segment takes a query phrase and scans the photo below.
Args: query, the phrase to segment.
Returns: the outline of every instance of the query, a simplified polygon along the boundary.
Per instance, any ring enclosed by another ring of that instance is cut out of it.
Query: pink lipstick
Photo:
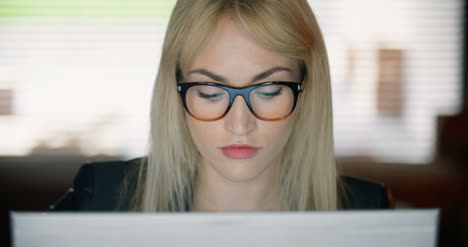
[[[252,157],[261,149],[259,148],[248,145],[228,145],[230,146],[225,146],[220,148],[223,154],[228,157],[232,159],[247,159]]]

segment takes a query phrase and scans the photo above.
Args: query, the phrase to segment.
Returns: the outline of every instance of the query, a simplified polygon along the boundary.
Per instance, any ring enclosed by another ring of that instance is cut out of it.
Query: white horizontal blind
[[[150,101],[153,82],[156,75],[165,28],[175,1],[121,0],[84,0],[76,1],[54,0],[45,1],[25,0],[1,0],[0,5],[0,76],[0,89],[4,88],[13,89],[15,97],[13,115],[0,117],[0,154],[5,155],[22,155],[32,152],[47,152],[55,149],[83,153],[87,155],[105,154],[131,156],[141,155],[145,152],[148,129]]]
[[[1,0],[0,5],[0,90],[12,91],[12,114],[0,115],[0,155],[23,155],[35,150],[54,149],[70,146],[87,155],[110,154],[132,157],[144,154],[148,135],[149,108],[152,86],[157,70],[165,28],[175,0],[87,0],[76,1],[54,0],[45,1],[23,0]],[[435,117],[440,114],[451,114],[457,111],[461,101],[462,27],[462,0],[393,0],[309,0],[325,36],[330,58],[333,89],[335,143],[338,156],[368,156],[380,161],[425,163],[432,158],[435,140]],[[378,95],[379,84],[396,62],[400,74],[389,81],[400,80],[400,114],[388,115],[379,110],[379,101],[383,98],[392,99],[392,94]],[[395,60],[385,60],[385,54],[402,54]]]
[[[436,115],[453,114],[458,111],[461,103],[463,6],[463,0],[440,1],[436,0],[399,0],[395,1],[375,0],[341,0],[321,1],[311,0],[310,3],[316,14],[323,31],[329,51],[334,94],[335,138],[337,154],[341,156],[366,156],[380,161],[399,162],[430,162],[435,152]],[[381,73],[379,66],[379,52],[383,50],[401,51],[401,116],[389,116],[379,113],[378,106],[379,97],[378,92]]]

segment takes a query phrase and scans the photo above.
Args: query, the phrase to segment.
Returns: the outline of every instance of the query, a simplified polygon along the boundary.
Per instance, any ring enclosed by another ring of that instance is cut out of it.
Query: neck
[[[280,211],[286,208],[281,199],[279,182],[275,178],[273,166],[268,168],[255,178],[244,181],[234,181],[222,176],[208,164],[200,164],[194,192],[194,196],[191,211],[207,211],[211,212],[228,211]]]

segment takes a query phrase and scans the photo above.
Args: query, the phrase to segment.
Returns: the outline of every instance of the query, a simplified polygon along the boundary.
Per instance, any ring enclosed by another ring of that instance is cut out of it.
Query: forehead
[[[299,64],[297,60],[273,51],[266,49],[246,34],[232,17],[228,15],[223,15],[219,20],[217,24],[188,64],[184,74],[190,71],[198,69],[207,69],[222,75],[231,80],[240,80],[245,81],[246,77],[250,78],[255,74],[276,67],[283,67],[288,68],[293,72],[298,72]]]

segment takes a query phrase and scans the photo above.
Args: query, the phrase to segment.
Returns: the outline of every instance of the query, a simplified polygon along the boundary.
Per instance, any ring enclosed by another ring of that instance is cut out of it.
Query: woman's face
[[[294,113],[287,118],[279,121],[266,121],[258,119],[251,113],[242,97],[237,95],[232,106],[224,118],[211,122],[197,120],[186,113],[186,118],[189,130],[196,146],[201,154],[202,159],[200,170],[208,169],[228,180],[237,182],[250,181],[264,174],[269,174],[279,157],[293,130],[295,118]],[[300,78],[299,64],[296,60],[265,49],[260,46],[242,32],[236,22],[227,15],[220,19],[217,26],[195,57],[188,70],[184,75],[184,82],[211,82],[236,87],[244,87],[270,81],[282,81],[299,82]],[[256,76],[258,80],[253,80]]]

